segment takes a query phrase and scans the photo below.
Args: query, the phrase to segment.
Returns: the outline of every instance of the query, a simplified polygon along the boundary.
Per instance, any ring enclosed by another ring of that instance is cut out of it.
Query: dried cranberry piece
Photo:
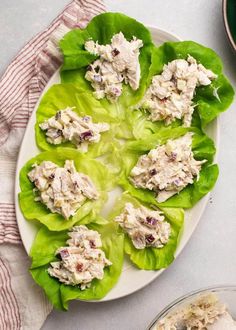
[[[90,131],[88,131],[81,133],[81,136],[80,134],[81,141],[88,140],[89,140],[89,137],[90,139],[93,135],[92,131],[88,130]]]
[[[76,265],[76,269],[78,272],[82,272],[83,270],[83,264],[79,263]]]
[[[169,99],[165,97],[161,99],[160,100],[161,103],[167,103],[165,102]]]
[[[87,67],[87,71],[92,71],[92,69],[93,69],[91,65],[88,65]]]
[[[152,169],[152,171],[151,169],[149,173],[151,173],[149,174],[153,176],[157,174],[157,173],[156,169]]]
[[[112,53],[112,57],[113,55],[114,57],[120,54],[120,51],[116,48],[114,48],[111,53]]]
[[[94,241],[92,240],[90,240],[89,243],[91,248],[95,248],[96,246]]]
[[[147,243],[151,244],[155,239],[153,235],[151,233],[149,236],[148,234],[145,238]]]
[[[148,217],[150,216],[146,217],[146,220],[147,224],[152,225],[150,226],[155,226],[157,223],[157,219],[153,217]]]

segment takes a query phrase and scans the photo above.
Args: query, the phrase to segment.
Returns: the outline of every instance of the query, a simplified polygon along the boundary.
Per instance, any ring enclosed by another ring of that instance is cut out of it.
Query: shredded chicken
[[[195,94],[195,91],[198,86],[206,86],[211,84],[212,80],[216,79],[217,75],[210,70],[206,69],[203,65],[197,63],[196,59],[189,55],[186,60],[182,59],[177,59],[170,62],[166,65],[164,65],[163,72],[159,75],[153,77],[152,82],[138,108],[143,108],[150,112],[150,119],[153,121],[163,121],[168,125],[177,119],[182,119],[184,126],[188,127],[191,126],[192,116],[195,106],[193,102],[193,98]]]
[[[82,173],[78,173],[75,168],[73,160],[66,160],[63,168],[50,161],[43,161],[40,165],[34,164],[32,169],[28,174],[30,181],[34,183],[36,196],[34,200],[42,202],[52,212],[61,214],[66,219],[75,214],[79,207],[83,204],[86,199],[98,199],[98,193],[96,188],[90,178],[86,175]]]
[[[171,313],[159,321],[152,328],[152,330],[215,330],[236,330],[236,324],[227,310],[226,306],[219,301],[217,297],[213,294],[208,294],[198,298],[194,301],[186,305]]]
[[[46,131],[47,140],[49,143],[57,145],[67,141],[71,141],[74,144],[80,149],[85,152],[87,151],[89,143],[97,143],[100,141],[101,133],[109,130],[109,124],[105,123],[93,123],[90,116],[79,117],[70,107],[63,110],[59,110],[56,115],[50,118],[39,125],[41,129]]]
[[[101,99],[105,97],[112,102],[116,101],[122,93],[122,83],[129,84],[133,90],[137,90],[139,86],[140,74],[139,54],[139,50],[143,45],[143,41],[134,37],[131,41],[127,41],[122,32],[114,35],[111,40],[111,44],[104,45],[100,45],[96,42],[89,40],[85,43],[85,49],[91,53],[100,57],[100,58],[90,65],[88,67],[85,77],[91,84],[95,91],[94,94],[97,99]]]
[[[158,146],[147,154],[140,157],[136,165],[132,170],[130,174],[130,179],[135,187],[152,190],[157,193],[157,201],[161,203],[180,191],[185,188],[188,184],[192,184],[195,177],[198,179],[202,164],[206,163],[206,160],[198,161],[194,159],[192,149],[191,151],[192,139],[192,133],[188,133],[183,136],[174,140],[168,140],[166,144]]]
[[[134,208],[133,204],[129,203],[126,203],[124,210],[120,215],[115,218],[115,220],[127,233],[131,239],[134,246],[138,249],[143,249],[147,247],[162,248],[166,244],[167,244],[170,236],[171,230],[170,224],[164,220],[165,218],[161,212],[148,209],[143,206],[139,208]]]
[[[47,268],[50,275],[59,279],[59,281],[67,285],[72,285],[74,286],[79,285],[82,291],[90,286],[93,279],[102,279],[104,275],[104,267],[112,265],[112,264],[106,257],[104,252],[100,249],[102,246],[100,235],[97,231],[90,230],[85,226],[81,225],[72,228],[69,234],[70,239],[65,243],[69,246],[57,248],[56,254],[62,261],[51,262],[51,267]]]

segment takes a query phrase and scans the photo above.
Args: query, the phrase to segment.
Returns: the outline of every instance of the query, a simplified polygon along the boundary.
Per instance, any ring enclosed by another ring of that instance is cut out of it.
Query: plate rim
[[[23,215],[20,209],[18,197],[18,191],[20,191],[19,175],[21,168],[20,162],[21,156],[23,152],[23,143],[27,134],[32,128],[31,128],[35,123],[31,124],[40,102],[43,97],[49,88],[54,84],[52,82],[58,74],[60,69],[60,67],[52,76],[47,83],[44,88],[33,110],[26,127],[22,140],[17,159],[16,168],[15,184],[14,185],[14,198],[16,215],[16,219],[20,234],[23,245],[26,252],[29,257],[30,249],[26,243],[23,226],[21,226],[21,222],[20,218]],[[188,235],[184,242],[182,240],[182,247],[181,244],[181,238],[175,254],[175,259],[180,255],[191,238],[197,227],[204,212],[205,212],[210,195],[209,193],[201,199],[202,204],[201,209],[197,217],[194,218],[194,224],[192,224],[191,231]],[[109,298],[109,292],[103,299],[96,301],[89,300],[85,302],[97,302],[95,303],[111,301],[122,298],[134,293],[142,289],[148,285],[152,282],[165,271],[168,267],[163,269],[154,271],[146,271],[149,272],[153,272],[153,274],[147,281],[143,281],[143,283],[133,290],[129,291],[118,296]],[[151,33],[153,32],[165,35],[172,41],[178,42],[183,40],[179,36],[164,29],[159,28],[154,25],[144,25],[149,29]],[[219,119],[217,118],[213,121],[215,124],[215,133],[216,131],[215,143],[217,152],[214,160],[217,161],[217,156],[219,149]],[[34,221],[31,224],[28,220],[24,219],[30,225],[35,225]]]

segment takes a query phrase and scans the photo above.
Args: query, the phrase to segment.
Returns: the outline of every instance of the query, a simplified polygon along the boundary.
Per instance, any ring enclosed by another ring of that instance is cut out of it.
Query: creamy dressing
[[[162,248],[166,244],[167,244],[170,236],[171,230],[170,223],[166,222],[162,212],[148,209],[142,205],[140,208],[134,208],[133,204],[127,202],[122,213],[118,216],[115,219],[128,235],[131,239],[134,246],[138,249],[143,249],[149,247]]]
[[[168,125],[177,119],[181,119],[186,127],[191,126],[192,116],[194,109],[193,97],[194,97],[196,88],[200,86],[207,86],[211,84],[212,80],[216,79],[217,75],[210,70],[206,69],[202,64],[198,64],[195,58],[189,55],[188,55],[187,60],[183,59],[177,59],[170,62],[166,65],[164,65],[163,72],[159,75],[153,77],[152,82],[138,108],[143,108],[150,112],[150,119],[153,121],[163,121]]]
[[[168,140],[166,144],[158,146],[147,154],[140,157],[135,167],[131,170],[130,177],[130,181],[138,188],[148,189],[154,191],[157,195],[157,202],[163,202],[186,187],[188,184],[192,184],[195,178],[199,179],[199,174],[201,167],[207,160],[198,161],[194,159],[193,153],[191,148],[192,144],[192,133],[188,133],[183,136],[174,140]]]
[[[116,101],[122,93],[122,83],[129,84],[133,90],[138,90],[140,78],[139,49],[143,46],[143,42],[135,37],[130,41],[126,40],[122,32],[119,33],[114,35],[111,40],[111,44],[104,45],[100,45],[92,40],[88,40],[85,44],[85,49],[92,54],[99,56],[97,60],[88,66],[85,78],[92,83],[91,84],[94,89],[94,95],[97,99],[101,99],[105,97],[112,102]]]
[[[50,161],[43,161],[40,165],[34,164],[32,169],[28,174],[30,181],[33,182],[36,188],[34,190],[36,195],[35,200],[43,203],[52,212],[61,214],[66,219],[75,214],[79,207],[83,204],[86,199],[97,199],[99,195],[91,179],[85,174],[77,172],[75,168],[73,160],[66,160],[63,168]]]
[[[226,306],[218,300],[218,298],[213,294],[209,294],[199,298],[183,307],[171,313],[156,323],[152,328],[152,330],[184,330],[182,329],[191,330],[236,330],[236,323],[231,316],[227,310]]]
[[[82,151],[86,152],[90,143],[99,143],[101,136],[101,132],[109,131],[109,124],[105,123],[93,123],[92,118],[89,116],[80,117],[69,107],[65,109],[57,111],[56,115],[50,118],[39,125],[42,130],[46,131],[47,140],[49,143],[57,145],[67,141],[70,141],[77,146],[76,147]]]
[[[67,285],[72,285],[74,286],[79,285],[82,291],[90,286],[93,279],[97,279],[101,280],[104,276],[104,268],[113,264],[106,258],[104,251],[101,250],[102,244],[100,235],[97,231],[89,230],[86,226],[83,225],[72,228],[68,235],[71,238],[66,242],[67,246],[57,249],[56,254],[62,261],[51,262],[48,272],[51,276],[58,278],[59,281]]]

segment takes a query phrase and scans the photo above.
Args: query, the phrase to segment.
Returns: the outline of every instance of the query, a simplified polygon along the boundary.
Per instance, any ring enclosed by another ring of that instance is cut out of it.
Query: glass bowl
[[[154,330],[154,327],[158,321],[165,317],[170,313],[172,313],[184,305],[190,303],[199,297],[208,293],[213,293],[218,297],[220,301],[226,305],[230,314],[231,314],[234,319],[236,319],[236,286],[230,285],[225,285],[223,286],[219,286],[209,287],[191,292],[179,298],[171,303],[160,312],[151,323],[148,327],[147,329],[150,330]]]

